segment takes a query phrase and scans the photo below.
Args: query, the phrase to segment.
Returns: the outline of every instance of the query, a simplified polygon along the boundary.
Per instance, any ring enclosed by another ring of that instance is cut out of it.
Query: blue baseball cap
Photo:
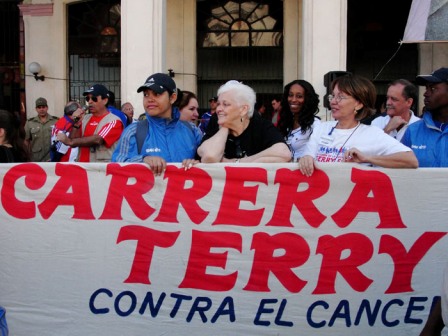
[[[144,84],[137,89],[138,93],[144,90],[149,89],[159,94],[167,90],[170,94],[176,92],[177,92],[176,84],[172,78],[166,74],[162,73],[155,73],[147,78]]]
[[[83,96],[87,96],[89,94],[96,97],[97,96],[101,96],[102,98],[106,98],[110,97],[109,94],[109,90],[104,86],[100,84],[95,84],[85,91],[84,90]]]
[[[424,86],[429,83],[444,83],[442,82],[448,83],[448,68],[441,68],[439,69],[434,71],[432,74],[428,75],[421,75],[416,77],[416,84],[422,86]]]

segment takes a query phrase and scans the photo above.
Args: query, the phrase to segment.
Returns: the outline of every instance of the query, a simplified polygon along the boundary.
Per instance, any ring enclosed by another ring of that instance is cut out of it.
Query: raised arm
[[[346,162],[369,163],[376,166],[387,168],[418,168],[418,161],[413,151],[400,152],[392,154],[386,155],[371,156],[365,155],[362,152],[355,148],[351,148],[351,149],[344,153],[344,158]]]
[[[99,135],[93,135],[85,137],[73,138],[73,139],[66,136],[63,132],[59,132],[57,135],[57,139],[66,145],[70,146],[71,147],[89,147],[97,145],[101,145],[104,143],[104,139]]]
[[[197,151],[198,154],[201,158],[201,162],[206,163],[212,163],[221,162],[222,158],[223,158],[225,146],[229,132],[229,129],[225,127],[221,127],[218,132],[208,139],[203,142],[199,147]]]
[[[276,143],[270,147],[256,154],[239,159],[239,162],[247,162],[270,163],[274,163],[289,162],[291,159],[291,153],[289,149],[286,144],[282,143]],[[222,160],[225,161],[236,161],[231,159],[232,160]]]

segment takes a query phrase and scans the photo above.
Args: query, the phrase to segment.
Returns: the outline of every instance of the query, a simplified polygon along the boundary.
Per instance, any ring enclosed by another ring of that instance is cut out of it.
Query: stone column
[[[166,72],[165,66],[166,52],[165,42],[166,36],[166,0],[122,0],[121,3],[121,68],[121,81],[122,103],[129,101],[134,105],[136,117],[144,112],[142,105],[142,96],[136,92],[138,86],[144,83],[147,77],[153,73],[158,72]]]
[[[323,82],[323,77],[328,71],[346,70],[347,26],[347,0],[284,0],[285,11],[284,76],[284,84],[296,79],[305,79],[311,83],[320,97],[320,115],[324,120],[328,114],[323,105],[323,97],[326,92]],[[297,59],[290,57],[297,54]]]

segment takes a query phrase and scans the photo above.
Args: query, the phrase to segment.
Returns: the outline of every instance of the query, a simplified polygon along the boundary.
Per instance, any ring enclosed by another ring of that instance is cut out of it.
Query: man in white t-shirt
[[[381,128],[386,133],[400,141],[404,134],[408,125],[421,119],[415,116],[412,110],[416,104],[418,95],[418,91],[417,87],[407,80],[403,79],[398,79],[391,83],[388,88],[386,100],[386,109],[387,115],[374,119],[371,123],[371,125]]]

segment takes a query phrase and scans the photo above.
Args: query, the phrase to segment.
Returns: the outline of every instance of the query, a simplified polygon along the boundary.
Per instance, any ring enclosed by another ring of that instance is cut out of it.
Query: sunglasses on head
[[[65,107],[64,112],[64,113],[68,115],[72,115],[77,109],[81,108],[81,107],[78,103],[74,102]]]
[[[91,99],[93,102],[97,102],[98,101],[98,97],[92,96],[86,96],[85,101],[86,99],[87,104]]]

